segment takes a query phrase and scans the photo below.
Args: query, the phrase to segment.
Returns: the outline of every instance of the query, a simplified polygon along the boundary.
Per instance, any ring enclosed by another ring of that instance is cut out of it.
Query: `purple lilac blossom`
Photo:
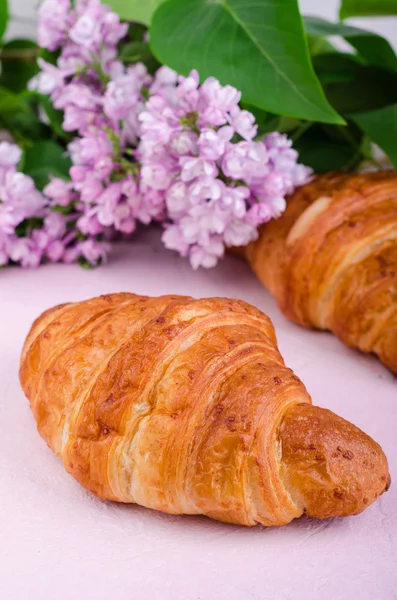
[[[47,197],[36,189],[34,182],[29,176],[18,171],[17,166],[21,156],[21,150],[14,144],[3,141],[0,145],[0,267],[15,262],[23,267],[35,267],[44,261],[58,262],[59,261],[69,262],[72,255],[74,261],[83,258],[87,263],[96,264],[103,259],[108,247],[94,238],[81,236],[75,226],[76,215],[72,213],[66,215],[54,211]],[[58,206],[68,206],[71,202],[71,192],[69,183],[56,180],[48,185]]]
[[[172,95],[166,94],[160,89],[150,97],[139,117],[141,124],[141,139],[137,154],[141,167],[141,182],[163,196],[168,216],[163,237],[166,247],[175,250],[184,256],[189,256],[193,268],[214,266],[227,247],[244,245],[257,238],[259,226],[282,213],[286,205],[285,196],[297,186],[305,183],[311,175],[311,170],[297,163],[298,153],[291,148],[292,143],[284,134],[272,133],[259,142],[253,141],[257,131],[253,114],[239,108],[240,92],[229,85],[223,86],[214,78],[210,77],[200,86],[198,72],[192,71],[188,77],[179,77]]]
[[[70,169],[71,186],[68,190],[77,198],[76,208],[79,212],[77,227],[85,235],[98,235],[106,232],[107,228],[112,228],[123,234],[130,234],[135,230],[137,221],[147,224],[153,219],[164,219],[164,199],[153,189],[139,183],[138,166],[134,158],[134,150],[140,134],[140,124],[138,116],[144,107],[143,88],[149,89],[152,79],[142,62],[126,68],[117,58],[117,45],[127,32],[128,26],[120,22],[118,16],[95,0],[77,0],[73,7],[68,3],[64,3],[66,27],[59,27],[58,44],[61,53],[55,66],[40,60],[41,72],[30,82],[30,87],[44,94],[49,94],[54,107],[64,111],[63,128],[67,131],[76,131],[77,137],[69,144],[68,150],[74,166]],[[55,22],[59,23],[60,8],[49,2],[41,28],[45,40],[54,39],[46,29],[52,30],[52,13]],[[64,182],[54,179],[44,192],[54,201],[61,200],[63,207],[67,202]],[[157,89],[175,87],[176,74],[162,67],[156,80]],[[55,42],[51,41],[51,49],[55,48]]]
[[[56,66],[39,58],[40,73],[30,82],[30,88],[49,95],[54,106],[64,112],[63,129],[76,133],[67,150],[73,162],[69,183],[54,177],[44,190],[49,210],[63,208],[68,216],[45,217],[42,228],[34,230],[28,241],[18,243],[14,254],[21,261],[36,263],[43,255],[50,260],[74,261],[82,256],[92,264],[103,258],[107,247],[97,238],[110,239],[117,232],[128,235],[135,230],[137,222],[147,224],[154,220],[164,222],[163,240],[166,246],[189,258],[193,268],[214,266],[227,247],[243,245],[256,238],[259,225],[280,215],[285,208],[285,196],[310,178],[310,170],[297,163],[297,154],[287,137],[277,133],[271,134],[262,141],[254,141],[257,131],[254,115],[239,107],[241,93],[230,85],[223,86],[211,76],[200,87],[198,74],[194,71],[187,77],[180,77],[166,66],[160,67],[153,78],[141,62],[126,68],[117,57],[117,46],[127,33],[128,27],[116,14],[96,0],[44,0],[39,10],[39,44],[52,51],[59,50]],[[8,206],[0,221],[8,224],[13,217]],[[43,249],[43,254],[33,251],[32,247]]]

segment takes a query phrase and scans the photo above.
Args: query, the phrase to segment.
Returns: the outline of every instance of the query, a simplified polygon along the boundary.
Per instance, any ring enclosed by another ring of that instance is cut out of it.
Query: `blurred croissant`
[[[388,464],[380,446],[358,428],[329,411],[313,406],[303,383],[285,366],[277,347],[272,322],[258,310],[241,301],[215,298],[198,300],[179,296],[152,298],[122,293],[54,307],[36,319],[26,340],[21,359],[20,378],[42,436],[63,462],[65,467],[85,488],[103,499],[134,503],[173,514],[203,514],[222,521],[245,525],[282,525],[305,513],[318,518],[359,513],[389,487]]]
[[[306,327],[330,330],[348,346],[358,348],[364,352],[375,353],[388,368],[397,374],[397,175],[390,171],[357,175],[332,173],[321,176],[298,190],[289,198],[286,210],[282,217],[263,226],[258,240],[245,249],[246,257],[259,278],[276,299],[281,310],[287,318]]]

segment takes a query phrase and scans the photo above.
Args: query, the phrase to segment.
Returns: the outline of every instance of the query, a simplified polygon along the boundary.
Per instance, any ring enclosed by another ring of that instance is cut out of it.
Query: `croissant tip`
[[[310,405],[300,404],[291,408],[284,418],[280,432],[282,443],[282,472],[287,486],[295,501],[305,507],[304,512],[310,516],[317,518],[325,518],[335,516],[347,516],[360,513],[390,487],[391,482],[387,460],[380,446],[357,427],[328,410]]]

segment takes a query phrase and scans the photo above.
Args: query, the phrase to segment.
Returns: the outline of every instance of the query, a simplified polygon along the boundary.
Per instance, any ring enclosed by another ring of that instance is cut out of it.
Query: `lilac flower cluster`
[[[166,247],[177,251],[184,256],[188,255],[193,268],[200,266],[212,267],[224,253],[225,247],[245,245],[256,238],[259,225],[281,214],[285,207],[285,196],[308,179],[311,170],[297,163],[297,152],[291,148],[291,141],[284,135],[273,133],[260,142],[252,141],[258,131],[253,114],[239,107],[241,93],[229,85],[223,86],[214,78],[209,78],[199,87],[199,74],[193,70],[187,78],[179,77],[173,95],[165,96],[161,90],[150,98],[139,118],[142,125],[141,141],[138,150],[138,156],[141,163],[141,178],[144,184],[161,192],[166,206],[168,221],[163,237]]]
[[[5,266],[11,262],[19,264],[24,267],[35,267],[45,260],[54,262],[63,261],[69,263],[82,259],[87,263],[94,265],[104,258],[107,246],[82,235],[75,227],[77,215],[73,211],[66,214],[53,210],[47,198],[36,189],[32,179],[16,169],[21,157],[21,150],[14,144],[3,141],[0,145],[0,266]]]
[[[227,246],[243,245],[256,238],[259,225],[281,214],[285,207],[285,196],[310,176],[310,170],[297,163],[297,155],[287,137],[274,132],[261,141],[254,141],[257,131],[254,116],[239,107],[240,92],[228,85],[223,86],[214,78],[208,78],[200,87],[198,74],[194,71],[185,79],[163,65],[152,78],[141,62],[127,67],[118,59],[118,46],[127,35],[128,25],[120,22],[119,17],[98,0],[44,0],[39,9],[38,44],[51,51],[59,51],[56,65],[39,58],[40,73],[30,82],[30,88],[49,96],[54,107],[64,112],[63,129],[76,135],[67,148],[72,164],[69,182],[53,177],[42,193],[32,190],[23,213],[17,213],[17,202],[4,201],[0,206],[0,261],[13,260],[32,267],[43,259],[73,261],[81,258],[94,265],[104,258],[108,246],[105,241],[115,235],[131,235],[139,222],[147,224],[156,219],[164,225],[163,240],[166,246],[189,258],[193,267],[213,267]],[[16,236],[15,229],[21,223],[29,224],[25,238]],[[21,250],[5,251],[2,247],[13,248],[26,247],[24,258]],[[2,231],[7,232],[7,244],[2,242]],[[16,159],[9,168],[16,174]]]
[[[64,182],[54,179],[44,191],[49,197],[65,206],[78,195],[81,214],[76,225],[83,234],[95,236],[105,233],[110,227],[123,234],[131,234],[135,229],[137,221],[147,224],[153,219],[164,219],[164,209],[161,196],[154,190],[139,184],[139,167],[134,158],[134,151],[140,132],[138,116],[144,105],[144,92],[148,93],[153,80],[141,62],[126,68],[117,58],[117,44],[127,34],[128,25],[120,22],[118,16],[97,0],[77,0],[72,8],[70,0],[45,0],[41,6],[39,18],[39,43],[50,50],[61,49],[56,66],[39,59],[41,71],[31,83],[31,88],[50,95],[54,108],[64,110],[63,128],[67,131],[76,131],[79,135],[67,146],[74,166],[70,169],[71,185],[66,188]],[[156,89],[169,87],[170,83],[166,76],[168,69],[162,69],[154,84]]]

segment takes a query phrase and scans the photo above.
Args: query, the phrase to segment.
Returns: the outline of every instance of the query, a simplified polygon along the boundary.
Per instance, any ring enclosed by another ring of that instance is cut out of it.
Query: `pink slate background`
[[[162,249],[157,231],[144,233],[133,245],[117,245],[107,265],[91,272],[76,266],[46,266],[33,271],[11,269],[0,272],[0,600],[206,600],[349,600],[397,600],[397,381],[377,360],[346,348],[330,334],[306,331],[287,322],[246,265],[229,256],[215,270],[192,272],[187,262]],[[282,528],[243,528],[217,523],[203,517],[172,517],[139,507],[104,503],[89,495],[64,471],[62,465],[36,433],[35,423],[18,382],[19,357],[24,338],[33,319],[47,307],[69,300],[78,300],[117,290],[154,295],[177,293],[204,296],[239,297],[257,306],[273,319],[286,363],[303,379],[316,404],[329,408],[357,424],[380,443],[388,456],[393,483],[390,491],[360,516],[319,522],[304,517]]]

